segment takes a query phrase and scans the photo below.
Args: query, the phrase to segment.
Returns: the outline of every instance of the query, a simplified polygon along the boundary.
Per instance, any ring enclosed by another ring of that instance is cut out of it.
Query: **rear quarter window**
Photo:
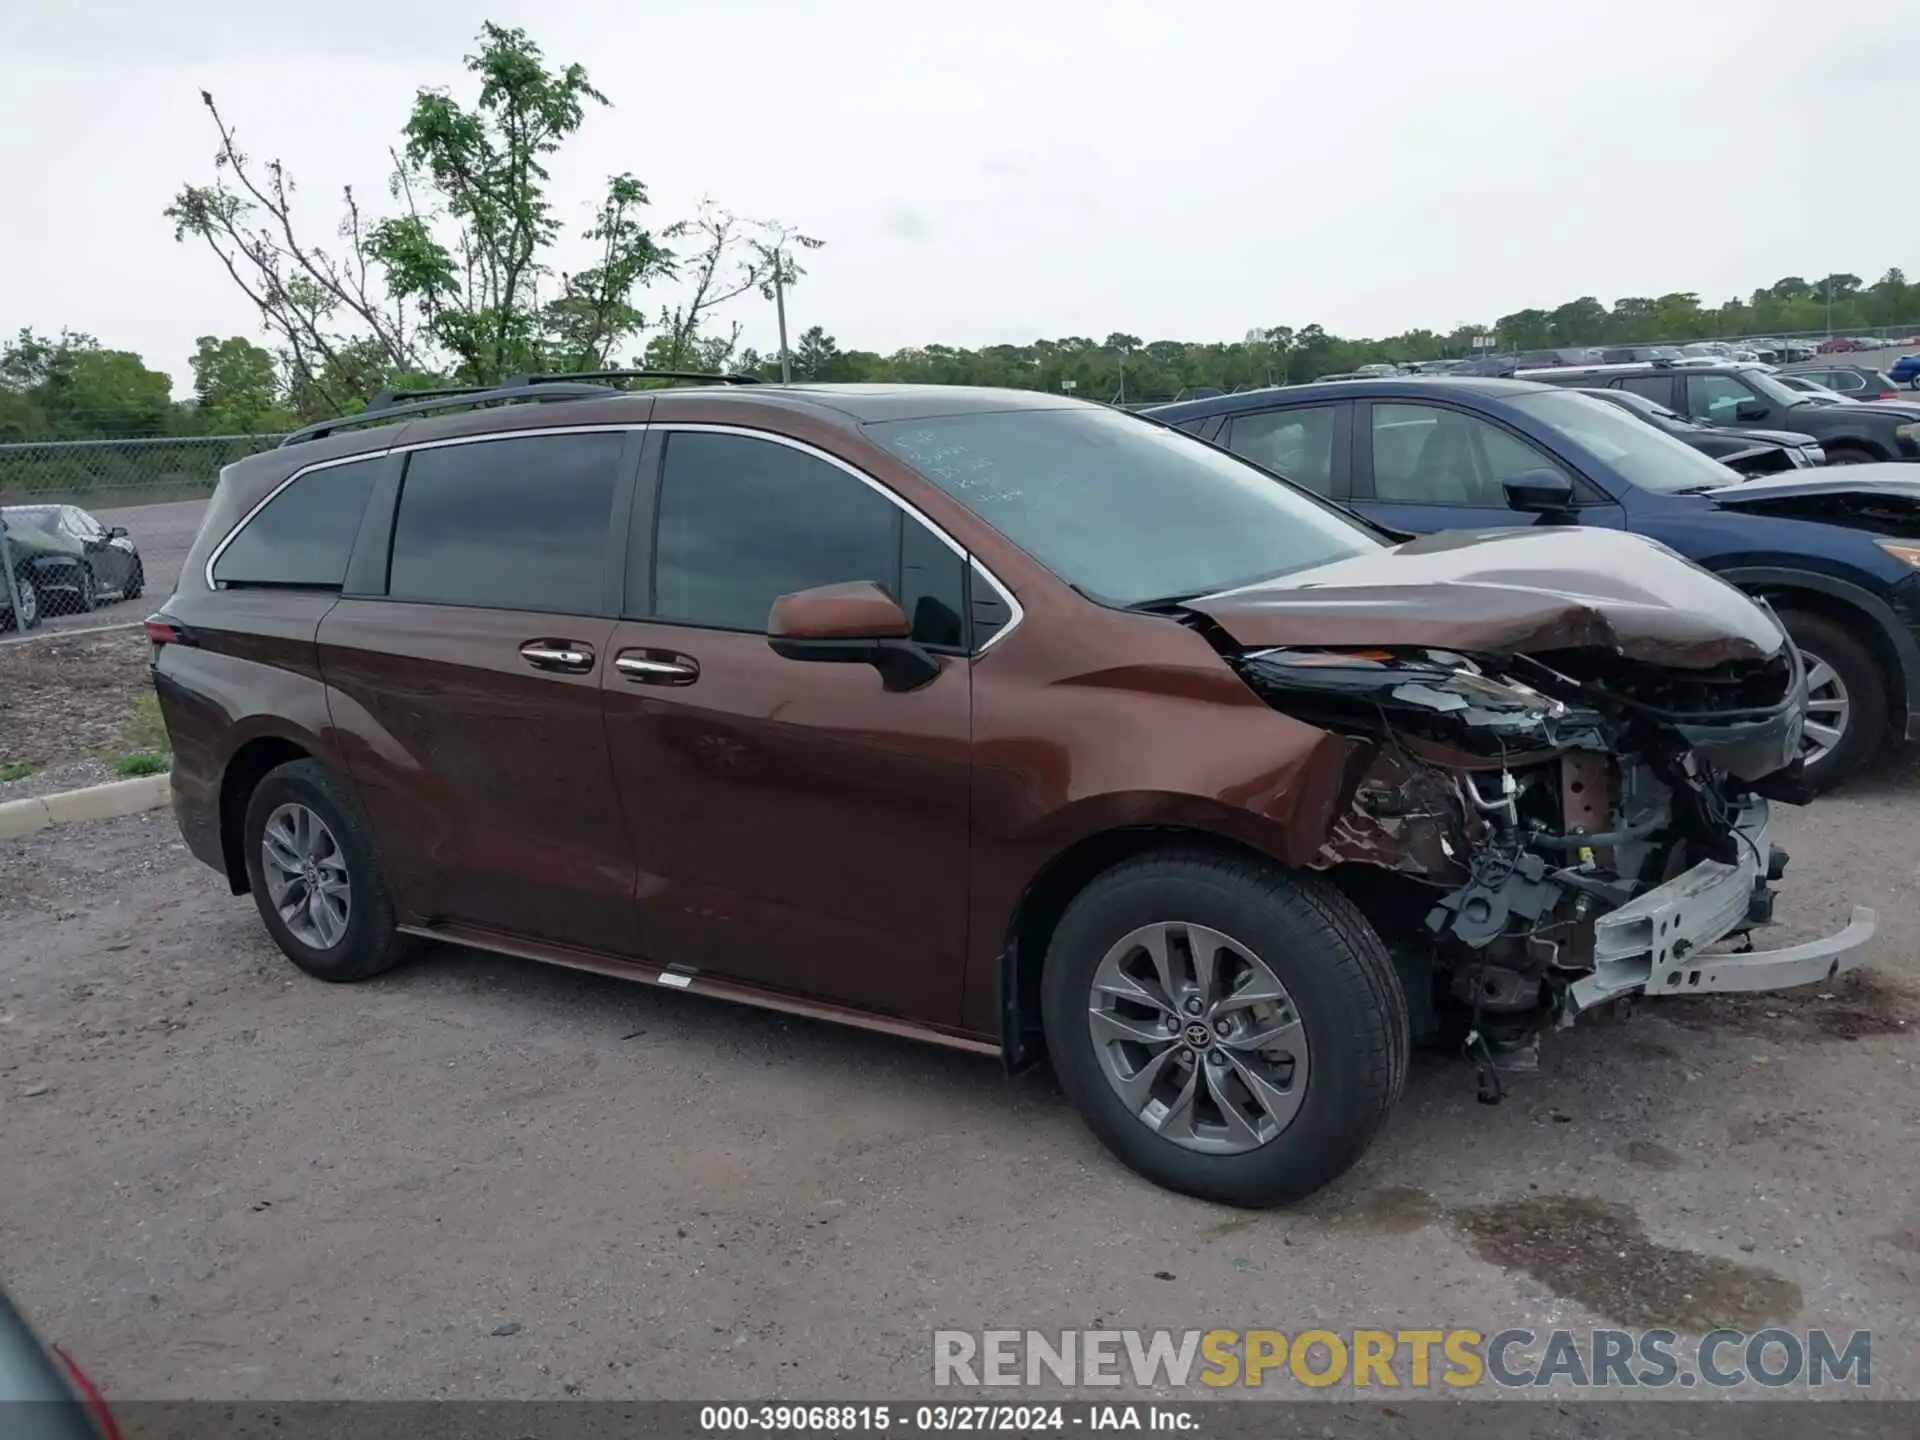
[[[299,476],[278,492],[231,537],[214,563],[212,573],[216,585],[340,589],[367,499],[382,460],[376,458],[330,466]]]

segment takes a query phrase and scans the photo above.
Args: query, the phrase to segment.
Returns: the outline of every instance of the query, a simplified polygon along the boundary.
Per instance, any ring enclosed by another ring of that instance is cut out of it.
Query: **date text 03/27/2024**
[[[703,1434],[756,1433],[1001,1433],[1135,1431],[1190,1433],[1199,1429],[1199,1417],[1179,1406],[1144,1404],[1054,1404],[786,1405],[709,1405],[700,1409],[699,1428]]]

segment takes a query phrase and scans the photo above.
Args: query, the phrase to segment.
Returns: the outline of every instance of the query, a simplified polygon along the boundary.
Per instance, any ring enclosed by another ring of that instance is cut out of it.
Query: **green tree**
[[[169,375],[148,369],[136,353],[103,349],[92,336],[68,331],[51,339],[23,330],[0,351],[0,422],[14,438],[128,438],[166,434],[175,417]]]
[[[524,31],[487,22],[465,64],[478,85],[471,104],[438,90],[420,90],[392,154],[394,214],[372,215],[350,188],[343,192],[338,245],[307,239],[305,214],[295,214],[293,182],[278,161],[255,165],[207,92],[201,94],[218,135],[213,182],[183,187],[167,210],[178,240],[203,242],[255,307],[278,349],[287,394],[301,414],[348,410],[380,387],[416,377],[485,384],[524,370],[602,369],[615,349],[645,331],[644,290],[679,273],[674,254],[649,229],[647,188],[630,172],[612,176],[579,239],[591,247],[591,264],[561,271],[554,256],[568,228],[550,196],[550,165],[593,110],[609,103],[579,64],[552,66]],[[727,227],[703,276],[696,256],[694,296],[678,310],[669,354],[713,351],[701,322],[722,302],[768,281],[772,271],[752,258],[748,242],[773,238],[808,247],[820,243],[782,228],[738,221]],[[662,235],[691,235],[694,222],[682,222]]]
[[[281,403],[278,367],[272,353],[240,336],[221,340],[211,336],[200,336],[190,364],[200,427],[208,434],[242,434],[267,432],[286,424],[287,414]]]

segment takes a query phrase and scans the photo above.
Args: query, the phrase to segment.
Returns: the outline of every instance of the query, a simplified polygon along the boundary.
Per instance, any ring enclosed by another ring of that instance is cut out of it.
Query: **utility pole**
[[[791,369],[784,301],[784,285],[783,262],[780,247],[773,248],[773,280],[778,322],[781,375],[783,384],[791,384]]]
[[[1833,276],[1831,271],[1826,281],[1826,307],[1827,311],[1826,330],[1829,340],[1833,334]]]

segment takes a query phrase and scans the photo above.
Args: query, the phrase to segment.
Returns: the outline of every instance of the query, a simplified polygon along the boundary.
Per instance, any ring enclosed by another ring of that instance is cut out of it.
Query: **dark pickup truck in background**
[[[1605,388],[1631,391],[1703,424],[1730,427],[1765,427],[1807,433],[1822,444],[1828,464],[1850,464],[1880,461],[1920,461],[1920,405],[1888,401],[1850,405],[1822,405],[1780,383],[1766,366],[1739,361],[1722,365],[1677,366],[1656,362],[1629,366],[1560,367],[1518,372],[1515,378],[1580,389]]]

